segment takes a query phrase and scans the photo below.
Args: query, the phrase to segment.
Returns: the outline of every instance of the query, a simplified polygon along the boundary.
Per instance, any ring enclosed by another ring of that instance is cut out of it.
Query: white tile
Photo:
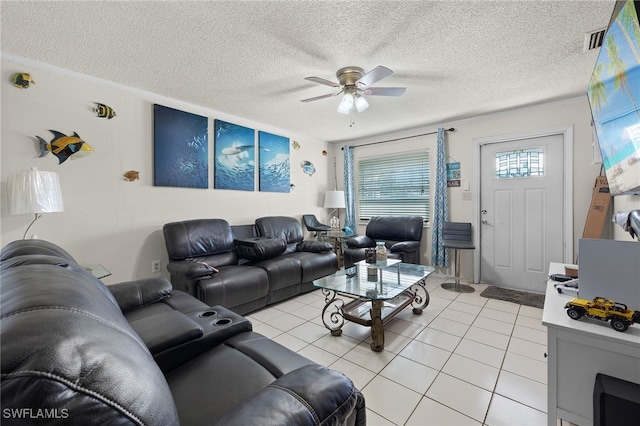
[[[291,335],[286,333],[283,333],[276,337],[272,339],[282,345],[290,349],[295,352],[297,352],[303,348],[308,345],[308,343]]]
[[[325,336],[330,334],[329,330],[324,327],[318,325],[311,322],[306,322],[288,331],[288,333],[308,343],[311,343]]]
[[[379,415],[367,408],[366,411],[366,422],[367,426],[396,426],[396,424],[385,418]]]
[[[443,372],[455,377],[492,392],[495,386],[500,370],[491,366],[457,354],[453,354],[442,369]]]
[[[465,357],[487,364],[496,368],[500,368],[502,364],[505,355],[505,351],[500,349],[467,339],[463,339],[454,352]]]
[[[452,321],[447,319],[438,317],[428,325],[428,327],[444,332],[458,336],[462,337],[468,331],[469,325],[457,322]]]
[[[547,386],[539,382],[502,370],[496,386],[495,393],[516,401],[543,412],[547,413]]]
[[[253,327],[253,331],[254,331],[263,335],[268,338],[272,339],[279,335],[283,333],[283,331],[271,326],[270,325],[265,323],[261,323],[256,326]]]
[[[384,325],[384,330],[393,332],[410,338],[415,338],[425,327],[415,323],[401,319],[399,319],[396,317]]]
[[[306,304],[298,301],[297,302],[296,298],[292,298],[285,301],[280,302],[271,306],[273,307],[282,311],[282,312],[289,313],[293,310],[295,310],[306,306]]]
[[[357,389],[363,389],[377,374],[343,358],[339,358],[332,364],[328,367],[341,372],[351,379]]]
[[[480,305],[476,304],[468,303],[460,301],[460,297],[455,300],[448,307],[448,309],[452,309],[457,311],[471,314],[476,315],[481,311],[484,304]]]
[[[480,312],[479,316],[484,318],[488,318],[512,324],[516,323],[517,314],[489,308],[486,307]]]
[[[522,326],[539,330],[546,331],[546,326],[543,325],[540,318],[535,318],[519,315],[516,322],[516,325]]]
[[[413,339],[385,330],[384,333],[384,351],[388,351],[396,354],[403,350],[406,345],[410,343]],[[367,344],[372,342],[372,338],[370,337],[364,340]]]
[[[301,318],[294,316],[290,314],[284,313],[284,314],[271,319],[267,323],[271,326],[279,329],[283,331],[287,331],[292,329],[306,322]]]
[[[433,308],[429,307],[424,310],[422,314],[418,315],[414,314],[411,310],[405,310],[398,314],[396,318],[416,324],[423,327],[423,328],[430,324],[441,312],[440,308]]]
[[[406,346],[404,350],[400,352],[400,355],[437,370],[441,370],[444,365],[450,356],[451,352],[414,340]]]
[[[513,323],[509,323],[481,316],[478,316],[476,320],[474,321],[473,326],[500,333],[506,335],[511,335],[514,327]]]
[[[446,319],[452,321],[458,322],[467,325],[471,325],[475,319],[476,319],[477,315],[470,313],[462,312],[449,307],[443,311],[438,317],[440,319]]]
[[[507,335],[484,329],[473,325],[465,335],[464,338],[495,347],[502,350],[506,350],[510,341],[510,337]]]
[[[328,366],[334,363],[338,358],[338,357],[330,353],[312,345],[309,345],[297,352],[301,355],[321,365]]]
[[[258,311],[252,313],[248,318],[255,318],[260,321],[267,323],[271,320],[275,318],[284,314],[283,312],[277,309],[270,307],[266,307]]]
[[[495,299],[488,299],[487,303],[485,307],[506,312],[517,314],[519,310],[520,305],[511,302],[503,301]]]
[[[437,375],[438,371],[401,356],[397,356],[378,374],[411,389],[421,394],[424,394]]]
[[[313,345],[318,347],[337,356],[341,357],[360,343],[360,340],[354,339],[346,335],[338,336],[334,336],[326,332],[323,337],[314,341]]]
[[[372,411],[396,424],[401,425],[405,423],[421,399],[422,395],[381,376],[376,376],[362,391],[365,397],[367,407]]]
[[[346,321],[342,328],[343,335],[347,335],[351,337],[359,340],[363,340],[370,337],[371,331],[370,327],[364,326],[350,321]]]
[[[499,395],[495,394],[492,399],[487,415],[485,424],[489,426],[511,426],[515,425],[524,426],[530,425],[535,426],[547,425],[547,417],[546,413],[540,411],[529,407]]]
[[[353,349],[345,354],[343,358],[354,363],[372,371],[378,373],[397,355],[389,351],[375,352],[370,349],[370,345],[366,342],[362,342]]]
[[[453,409],[480,422],[483,421],[488,408],[492,393],[461,380],[443,373],[439,373],[434,382],[427,392],[425,396]]]
[[[510,352],[528,357],[535,359],[539,361],[547,362],[547,358],[544,356],[547,352],[547,346],[545,345],[533,342],[515,337],[511,337],[507,351]]]
[[[507,352],[502,367],[502,371],[508,371],[541,383],[546,384],[547,382],[547,363],[543,361],[539,361],[532,358],[510,352]]]
[[[530,317],[535,318],[542,319],[543,309],[528,306],[522,305],[519,311],[519,315],[527,316]]]
[[[468,426],[480,426],[481,423],[429,398],[424,397],[420,402],[406,424],[406,426]],[[367,417],[367,424],[369,424],[369,420]]]
[[[471,293],[462,293],[456,298],[456,302],[460,302],[462,303],[474,305],[480,307],[485,306],[488,300],[487,298],[480,296],[480,294],[486,287],[486,285],[480,284],[474,286],[475,292]]]
[[[457,336],[427,327],[417,336],[416,336],[415,340],[443,349],[447,351],[452,352],[460,342],[462,338]]]
[[[526,327],[515,325],[513,331],[512,336],[540,344],[545,345],[547,344],[547,335],[546,330],[543,331]]]
[[[318,318],[321,318],[322,309],[312,306],[308,305],[304,305],[301,307],[293,310],[288,313],[298,317],[302,318],[306,320],[310,320]]]
[[[318,302],[318,300],[320,300],[324,301],[324,297],[320,291],[316,290],[311,292],[300,295],[295,298],[296,301],[306,304],[314,304]]]

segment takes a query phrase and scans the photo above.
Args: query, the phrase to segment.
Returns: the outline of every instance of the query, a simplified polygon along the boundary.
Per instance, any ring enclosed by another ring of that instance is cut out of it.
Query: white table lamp
[[[325,191],[324,207],[333,209],[330,214],[330,226],[335,229],[340,229],[339,208],[345,208],[345,204],[344,191],[333,190],[335,191]],[[333,214],[337,211],[336,215]]]

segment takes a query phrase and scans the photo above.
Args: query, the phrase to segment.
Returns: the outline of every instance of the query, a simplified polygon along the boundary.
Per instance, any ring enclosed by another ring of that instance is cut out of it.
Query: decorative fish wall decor
[[[31,84],[35,84],[35,82],[28,73],[15,73],[12,77],[12,84],[16,87],[24,89],[28,89],[29,88]]]
[[[80,138],[80,137],[75,131],[73,136],[68,136],[54,130],[50,130],[54,135],[54,139],[49,143],[48,143],[40,137],[36,136],[40,143],[40,157],[44,157],[51,151],[58,159],[60,164],[66,161],[69,157],[78,158],[94,152],[92,147]]]
[[[127,171],[124,175],[124,179],[128,181],[128,182],[132,182],[136,180],[139,180],[139,173],[138,171],[130,170],[131,171]]]
[[[103,118],[110,119],[116,116],[117,115],[115,110],[109,106],[101,103],[93,103],[95,104],[94,111],[97,117]]]
[[[293,149],[297,150],[300,149],[300,143],[294,140],[293,139],[292,144]]]
[[[315,168],[312,162],[305,160],[301,162],[301,166],[303,170],[303,172],[311,176],[316,172]]]

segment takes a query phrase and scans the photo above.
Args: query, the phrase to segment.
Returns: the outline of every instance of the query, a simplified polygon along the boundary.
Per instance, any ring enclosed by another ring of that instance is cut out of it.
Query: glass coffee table
[[[325,326],[335,336],[341,336],[345,319],[371,328],[372,342],[370,346],[373,351],[379,352],[384,349],[384,324],[409,305],[413,305],[413,313],[419,315],[429,303],[429,295],[425,285],[425,279],[436,270],[430,266],[402,263],[397,260],[389,260],[384,263],[367,264],[363,261],[356,263],[353,267],[338,271],[334,274],[314,281],[314,286],[320,288],[325,298],[325,306],[322,312],[322,319]],[[351,299],[347,304],[341,296]]]

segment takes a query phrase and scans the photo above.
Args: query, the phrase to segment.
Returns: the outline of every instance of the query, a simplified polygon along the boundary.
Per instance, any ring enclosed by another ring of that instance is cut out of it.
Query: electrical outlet
[[[161,260],[154,260],[156,261],[152,261],[151,272],[153,273],[157,273],[161,272]]]

